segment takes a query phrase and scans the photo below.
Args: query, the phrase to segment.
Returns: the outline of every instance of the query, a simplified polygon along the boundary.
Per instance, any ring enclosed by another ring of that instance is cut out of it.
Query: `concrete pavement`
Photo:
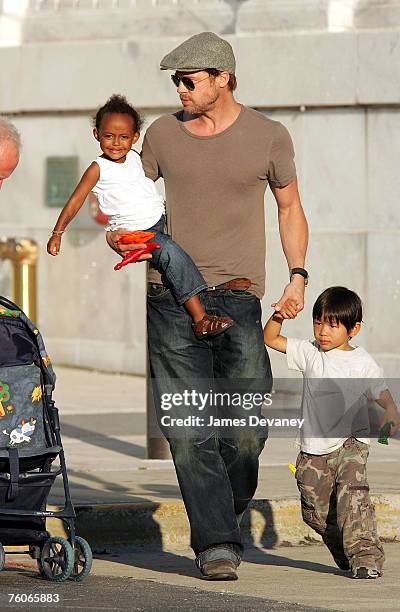
[[[14,560],[9,561],[1,576],[0,610],[11,608],[8,599],[10,594],[48,593],[59,596],[59,603],[46,604],[48,610],[99,610],[120,611],[153,610],[214,612],[218,611],[257,612],[272,611],[299,612],[336,611],[357,612],[397,610],[400,597],[398,570],[400,563],[400,545],[387,543],[385,550],[387,561],[383,577],[376,580],[354,580],[333,566],[329,553],[324,546],[283,547],[273,550],[250,548],[245,551],[244,559],[238,570],[239,580],[235,582],[210,582],[202,579],[194,565],[191,553],[187,548],[169,547],[163,551],[126,547],[110,547],[96,553],[91,573],[83,583],[68,582],[56,584],[40,579],[34,561],[19,556]],[[28,609],[44,609],[41,605],[36,604]],[[27,609],[27,603],[11,606]]]
[[[82,584],[58,584],[55,591],[54,585],[32,579],[27,583],[27,577],[13,572],[6,572],[2,577],[2,584],[6,591],[0,594],[0,602],[1,610],[12,608],[27,608],[27,604],[20,601],[21,594],[33,601],[49,597],[49,603],[31,605],[31,609],[44,609],[65,612],[73,610],[85,610],[139,612],[146,610],[153,612],[176,612],[180,610],[196,610],[196,612],[220,612],[225,609],[234,612],[258,612],[262,611],[285,612],[315,612],[318,608],[280,602],[267,598],[262,599],[248,595],[237,595],[227,592],[208,592],[202,589],[155,582],[151,580],[139,580],[131,577],[103,576],[93,576]],[[19,603],[12,605],[16,598]]]

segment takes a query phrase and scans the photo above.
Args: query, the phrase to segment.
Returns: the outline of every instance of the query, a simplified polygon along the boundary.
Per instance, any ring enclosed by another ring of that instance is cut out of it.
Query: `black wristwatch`
[[[304,285],[307,286],[308,284],[309,276],[307,271],[303,268],[292,268],[290,271],[290,282],[292,279],[293,275],[297,274],[301,275],[304,279]]]

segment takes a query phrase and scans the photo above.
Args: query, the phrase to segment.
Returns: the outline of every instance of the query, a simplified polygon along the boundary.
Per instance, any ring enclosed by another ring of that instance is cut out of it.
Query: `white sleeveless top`
[[[114,162],[99,156],[95,161],[100,169],[100,178],[92,190],[96,195],[98,199],[100,210],[109,217],[109,226],[105,229],[110,230],[125,228],[132,231],[148,229],[156,223],[165,212],[163,197],[157,192],[154,182],[145,176],[139,154],[131,150],[127,155],[125,162],[121,163]]]

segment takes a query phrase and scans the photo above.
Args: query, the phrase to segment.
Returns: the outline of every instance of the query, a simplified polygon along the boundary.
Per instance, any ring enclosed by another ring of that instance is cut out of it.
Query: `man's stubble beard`
[[[207,101],[207,104],[201,105],[193,105],[192,108],[185,108],[185,112],[198,115],[201,114],[208,112],[214,108],[219,97],[218,92],[214,89],[212,98]]]

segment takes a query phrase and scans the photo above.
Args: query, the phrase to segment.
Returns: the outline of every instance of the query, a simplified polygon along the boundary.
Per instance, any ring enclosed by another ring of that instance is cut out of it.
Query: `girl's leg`
[[[207,314],[200,302],[199,293],[207,288],[207,283],[188,254],[167,235],[161,232],[157,232],[153,240],[160,244],[160,248],[153,251],[151,263],[159,270],[162,276],[163,283],[170,288],[178,303],[184,305],[193,319],[193,328],[195,335],[199,338],[216,335],[225,331],[234,324],[230,317],[223,317]]]
[[[152,245],[151,254],[152,258],[151,263],[158,269],[162,276],[163,282],[172,292],[178,303],[184,305],[191,316],[193,321],[193,328],[195,335],[199,338],[216,335],[225,331],[234,324],[230,317],[223,317],[207,314],[202,305],[199,298],[199,293],[207,288],[207,284],[189,255],[178,245],[173,241],[169,235],[164,233],[165,219],[164,215],[154,226],[145,231],[155,233],[148,245]],[[116,265],[114,269],[118,270],[129,263],[135,263],[140,255],[151,251],[132,251],[126,255],[124,259]],[[158,244],[158,248],[154,248],[154,244]]]
[[[196,323],[202,320],[206,314],[206,312],[201,303],[198,295],[195,295],[187,300],[184,304],[192,318],[194,323]]]

